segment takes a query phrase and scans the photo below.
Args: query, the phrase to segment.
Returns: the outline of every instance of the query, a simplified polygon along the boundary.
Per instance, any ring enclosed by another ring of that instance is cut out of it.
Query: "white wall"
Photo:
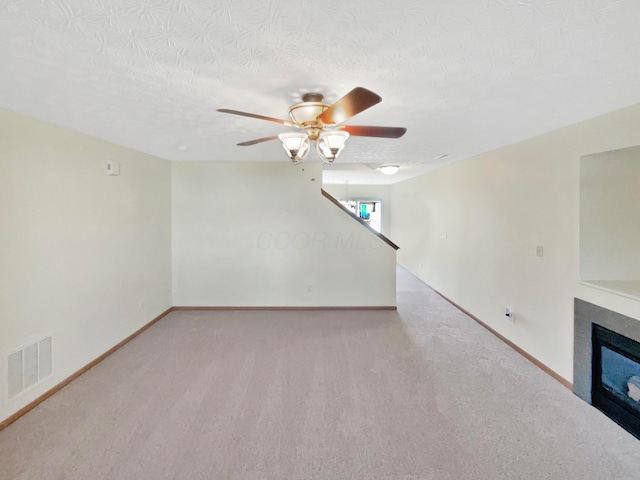
[[[0,420],[4,419],[87,364],[171,306],[171,217],[170,166],[169,162],[6,111],[0,110],[0,266],[0,353],[3,357],[0,386],[5,389],[6,357],[11,351],[49,334],[53,335],[54,374],[41,383],[7,403],[4,390],[0,399]],[[108,159],[120,162],[121,176],[107,177],[105,164]]]
[[[395,251],[376,236],[321,195],[322,170],[318,162],[307,162],[297,167],[285,162],[269,163],[222,163],[193,162],[173,164],[173,297],[175,306],[395,306]]]
[[[391,211],[390,207],[391,197],[391,185],[362,185],[340,184],[329,184],[322,187],[329,193],[337,199],[358,198],[377,199],[381,199],[383,208],[382,225],[382,232],[385,236],[390,237],[391,221]]]
[[[579,159],[583,155],[640,144],[640,106],[634,106],[475,157],[395,185],[392,189],[391,238],[401,246],[397,261],[434,288],[476,316],[567,379],[572,380],[573,336],[573,297],[577,296],[635,318],[640,318],[640,302],[579,284]],[[506,306],[516,311],[516,321],[512,324],[502,314]],[[544,258],[536,257],[537,245],[544,246]]]

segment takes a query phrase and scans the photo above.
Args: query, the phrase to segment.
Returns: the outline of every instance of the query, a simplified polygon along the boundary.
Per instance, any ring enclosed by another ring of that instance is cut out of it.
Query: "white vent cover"
[[[51,336],[49,336],[39,341],[39,361],[38,365],[39,377],[40,380],[52,374],[52,340]]]
[[[52,374],[52,337],[48,336],[32,344],[26,346],[9,354],[7,358],[7,394],[9,400],[33,386],[48,376]]]
[[[23,391],[23,351],[22,350],[15,352],[8,357],[8,398],[11,398]]]

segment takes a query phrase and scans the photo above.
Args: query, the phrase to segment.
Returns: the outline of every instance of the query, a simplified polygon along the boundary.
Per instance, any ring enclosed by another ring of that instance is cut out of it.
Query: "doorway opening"
[[[340,199],[340,202],[348,209],[379,233],[383,234],[382,207],[382,199],[360,198],[351,198],[349,199]]]

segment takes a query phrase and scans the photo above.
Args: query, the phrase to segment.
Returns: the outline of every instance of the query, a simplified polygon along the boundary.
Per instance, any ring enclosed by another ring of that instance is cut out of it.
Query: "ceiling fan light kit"
[[[349,136],[349,132],[339,130],[337,131],[323,131],[319,136],[317,143],[317,151],[320,159],[325,163],[332,164],[344,147],[346,141]]]
[[[310,147],[310,142],[308,136],[302,133],[287,133],[285,134],[279,134],[278,137],[282,143],[283,147],[294,164],[298,164],[305,158],[309,151]]]
[[[226,109],[217,109],[221,112],[265,120],[304,130],[304,133],[285,133],[274,136],[239,143],[240,146],[247,146],[272,140],[279,139],[293,164],[298,164],[305,159],[311,148],[311,143],[315,143],[315,149],[321,161],[328,164],[332,164],[343,149],[349,136],[364,136],[384,138],[399,138],[406,132],[406,128],[396,127],[354,126],[344,126],[339,124],[380,102],[382,97],[362,87],[357,87],[332,105],[322,103],[323,95],[319,93],[308,93],[302,96],[302,102],[292,105],[288,112],[292,121],[287,121],[261,115]]]

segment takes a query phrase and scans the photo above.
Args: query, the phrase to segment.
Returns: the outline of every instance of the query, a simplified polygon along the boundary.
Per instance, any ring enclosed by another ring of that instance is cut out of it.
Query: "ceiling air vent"
[[[37,384],[42,380],[52,374],[52,337],[48,336],[36,342],[19,349],[8,355],[7,360],[7,398],[11,399]]]

